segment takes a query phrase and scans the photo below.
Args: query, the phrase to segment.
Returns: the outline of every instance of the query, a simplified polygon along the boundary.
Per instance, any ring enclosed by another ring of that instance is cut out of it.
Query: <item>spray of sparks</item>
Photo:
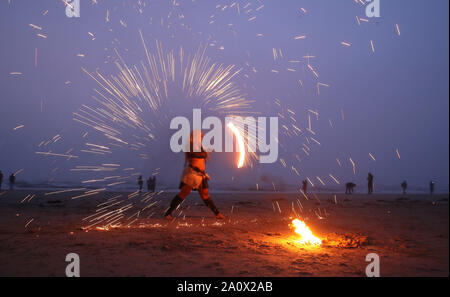
[[[95,130],[104,136],[108,144],[85,143],[86,148],[82,152],[102,155],[111,153],[115,147],[129,148],[134,154],[138,151],[147,149],[156,138],[154,131],[159,129],[170,116],[160,110],[169,102],[173,102],[175,96],[171,95],[171,90],[181,90],[185,97],[178,103],[184,105],[190,100],[208,112],[235,118],[239,121],[239,116],[248,112],[251,104],[234,80],[242,71],[234,66],[214,63],[205,55],[206,47],[200,46],[195,54],[187,54],[181,46],[177,51],[172,50],[166,53],[161,42],[155,41],[156,54],[151,52],[141,32],[140,36],[146,59],[138,65],[129,66],[115,48],[117,58],[114,63],[118,74],[106,76],[98,70],[91,74],[87,69],[81,68],[98,86],[94,91],[93,99],[99,104],[96,108],[84,105],[74,114],[74,120]],[[96,213],[86,218],[89,228],[100,225],[103,229],[115,225],[130,224],[142,216],[144,212],[159,202],[154,200],[160,193],[147,193],[141,196],[138,191],[126,196],[119,195],[98,206]],[[126,176],[118,175],[109,176],[99,179],[82,181],[85,185],[100,182],[107,182],[107,187],[87,191],[71,198],[76,199],[98,194],[139,175],[133,168],[129,168],[130,174]],[[233,132],[239,142],[240,150],[238,168],[242,167],[245,158],[244,139],[257,136],[239,129],[236,125]],[[76,166],[72,171],[110,172],[119,170],[120,164],[103,164],[99,166]],[[130,216],[124,215],[136,207],[139,208]],[[257,157],[255,153],[248,153],[253,159]],[[138,130],[144,136],[136,136]],[[146,160],[146,154],[142,153],[141,157]],[[38,152],[45,155],[52,153]],[[133,197],[139,201],[133,202]]]

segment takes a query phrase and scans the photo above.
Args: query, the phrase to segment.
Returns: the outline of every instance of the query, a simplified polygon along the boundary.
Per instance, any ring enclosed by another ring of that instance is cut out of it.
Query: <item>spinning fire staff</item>
[[[205,171],[206,160],[209,160],[209,153],[205,151],[201,145],[201,141],[203,137],[203,133],[199,131],[200,136],[200,140],[194,142],[194,133],[191,131],[190,140],[190,151],[185,153],[185,161],[180,186],[180,193],[174,197],[168,209],[165,214],[166,219],[170,220],[174,218],[171,215],[172,213],[190,193],[193,190],[197,190],[204,202],[214,213],[217,219],[225,219],[224,215],[221,214],[209,195],[209,188],[208,184],[209,176]],[[194,145],[201,149],[194,150]]]

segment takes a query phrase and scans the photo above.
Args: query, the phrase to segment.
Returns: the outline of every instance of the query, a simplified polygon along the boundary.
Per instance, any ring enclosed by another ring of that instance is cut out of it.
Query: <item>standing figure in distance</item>
[[[139,192],[142,192],[143,183],[143,179],[141,174],[138,178]]]
[[[152,188],[152,177],[149,177],[147,180],[147,191],[148,191],[150,192]]]
[[[403,189],[403,194],[406,194],[407,184],[406,180],[405,180],[401,183],[402,191]]]
[[[430,181],[429,185],[430,195],[433,195],[434,191],[435,183],[434,181]]]
[[[153,177],[149,177],[149,179],[147,181],[147,185],[148,191],[153,193],[155,192],[156,182],[156,178],[154,175]]]
[[[302,183],[302,189],[305,195],[307,192],[307,180],[303,180]]]
[[[3,177],[3,175],[2,171],[0,171],[0,191],[1,189],[4,175]]]
[[[372,194],[373,193],[374,183],[373,181],[374,177],[369,171],[367,179],[368,181],[368,194]]]
[[[155,192],[156,184],[156,176],[153,176],[151,186],[151,192],[153,193]]]
[[[12,173],[9,178],[10,191],[11,190],[15,189],[14,188],[14,186],[16,178],[14,174],[15,173]]]

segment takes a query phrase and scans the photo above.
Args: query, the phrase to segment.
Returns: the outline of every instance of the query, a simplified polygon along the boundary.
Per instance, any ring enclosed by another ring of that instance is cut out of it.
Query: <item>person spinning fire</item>
[[[196,141],[194,141],[194,132],[191,132],[190,139],[190,151],[185,153],[185,161],[180,186],[180,192],[173,198],[169,207],[164,216],[167,220],[172,220],[173,218],[171,214],[183,201],[191,192],[193,190],[197,190],[199,193],[205,204],[215,215],[217,219],[225,219],[224,215],[220,213],[220,212],[210,197],[208,181],[210,178],[208,174],[206,174],[205,169],[206,161],[209,160],[209,153],[205,151],[203,147],[199,145],[203,137],[203,133],[199,131],[200,139]],[[197,147],[202,149],[196,149],[200,152],[195,152],[194,147],[194,142]]]

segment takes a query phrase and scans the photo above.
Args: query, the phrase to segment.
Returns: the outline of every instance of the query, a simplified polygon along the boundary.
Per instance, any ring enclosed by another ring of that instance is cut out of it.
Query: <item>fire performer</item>
[[[209,153],[205,151],[201,145],[197,146],[202,148],[200,152],[194,152],[194,133],[191,131],[190,140],[190,151],[185,153],[185,161],[180,186],[180,193],[174,197],[168,209],[165,214],[166,219],[170,220],[174,218],[171,215],[172,213],[190,193],[193,189],[198,191],[206,206],[210,208],[215,215],[217,219],[225,219],[225,217],[221,214],[209,195],[209,188],[208,181],[210,178],[208,174],[206,174],[205,169],[206,161],[209,160]],[[200,136],[201,134],[200,140],[195,142],[196,144],[201,143],[201,139],[203,138],[203,133],[199,131]]]

